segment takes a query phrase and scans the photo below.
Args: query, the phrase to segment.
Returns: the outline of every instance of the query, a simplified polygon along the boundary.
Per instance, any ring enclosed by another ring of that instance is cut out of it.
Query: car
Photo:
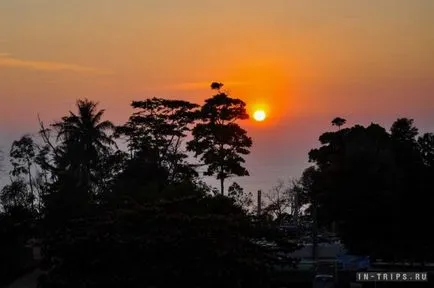
[[[327,274],[316,274],[313,281],[313,288],[331,288],[335,287],[335,280],[333,275]]]

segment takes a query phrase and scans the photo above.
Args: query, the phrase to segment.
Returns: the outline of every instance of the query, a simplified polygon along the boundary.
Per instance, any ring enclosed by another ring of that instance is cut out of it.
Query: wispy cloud
[[[19,68],[36,70],[43,71],[69,71],[81,73],[100,74],[113,74],[112,72],[90,67],[73,64],[57,62],[43,61],[26,60],[17,58],[7,53],[0,53],[0,67]]]

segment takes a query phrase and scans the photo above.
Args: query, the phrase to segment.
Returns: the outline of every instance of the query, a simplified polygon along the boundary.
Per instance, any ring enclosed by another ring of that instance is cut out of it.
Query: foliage
[[[29,251],[26,247],[27,241],[34,235],[33,224],[35,215],[28,209],[19,206],[9,207],[8,211],[0,214],[0,285],[6,284],[6,282],[11,280],[19,274],[29,264],[31,259]]]
[[[427,167],[433,168],[434,166],[434,133],[425,133],[418,139],[419,151],[420,149],[422,159],[424,163]]]
[[[24,180],[20,178],[14,180],[9,184],[5,185],[2,189],[0,193],[0,200],[5,211],[8,211],[15,208],[20,207],[24,209],[31,209],[31,205],[33,202],[33,195],[29,194],[28,189],[27,191],[27,186]]]
[[[76,101],[77,114],[69,111],[69,115],[54,123],[51,130],[45,129],[42,125],[40,133],[45,143],[38,156],[38,161],[53,174],[54,181],[48,185],[45,199],[46,205],[51,205],[46,212],[53,211],[62,211],[66,213],[73,213],[72,210],[84,212],[91,204],[97,202],[98,194],[102,188],[101,179],[103,159],[112,153],[112,149],[116,144],[109,133],[115,128],[109,120],[102,121],[105,110],[97,110],[98,103],[85,99]],[[55,132],[56,145],[50,142],[49,132]]]
[[[252,207],[253,201],[253,194],[250,192],[245,192],[243,188],[236,182],[233,182],[231,186],[228,189],[228,197],[233,199],[236,205],[243,208],[247,210]]]
[[[223,84],[214,82],[210,87],[219,93],[200,106],[186,101],[155,98],[131,102],[135,111],[124,125],[116,127],[109,121],[103,119],[105,110],[98,110],[98,103],[85,99],[76,101],[76,110],[46,128],[40,119],[39,139],[26,136],[14,142],[11,151],[12,166],[11,183],[3,188],[0,194],[1,203],[5,211],[0,216],[0,254],[14,271],[22,270],[26,261],[16,255],[24,255],[28,240],[34,237],[42,239],[47,274],[40,287],[99,287],[103,286],[138,287],[166,287],[175,285],[201,287],[270,287],[275,265],[291,264],[292,259],[279,257],[278,252],[291,251],[296,247],[285,234],[280,233],[272,219],[252,216],[248,211],[252,204],[252,195],[235,182],[229,188],[227,197],[203,182],[196,171],[198,166],[207,165],[206,175],[214,175],[221,180],[221,193],[224,191],[223,181],[232,176],[248,176],[243,156],[249,154],[252,140],[236,121],[248,119],[244,102],[230,97],[221,91]],[[115,144],[126,139],[128,151],[124,151]],[[192,151],[203,163],[196,165],[189,155]],[[295,185],[292,190],[301,195],[301,188]]]
[[[389,131],[376,124],[340,129],[347,121],[339,117],[332,120],[332,125],[339,127],[337,131],[324,133],[319,137],[320,147],[310,150],[309,158],[313,165],[305,170],[301,178],[288,184],[279,182],[268,195],[268,204],[259,217],[247,213],[253,206],[252,195],[235,182],[228,188],[228,197],[224,197],[224,183],[230,176],[248,176],[244,156],[249,154],[253,141],[236,122],[248,119],[245,103],[221,91],[223,84],[215,82],[210,87],[218,92],[201,106],[185,101],[155,98],[131,102],[135,111],[124,125],[116,127],[109,121],[103,120],[104,110],[98,110],[98,103],[86,99],[76,101],[77,112],[72,112],[46,129],[40,120],[42,143],[27,135],[14,142],[11,149],[11,182],[0,191],[0,199],[3,210],[0,216],[0,255],[6,265],[0,266],[0,277],[17,272],[26,265],[26,244],[31,237],[42,237],[48,273],[42,287],[94,287],[109,286],[142,287],[166,287],[175,285],[201,287],[270,287],[274,266],[293,263],[293,259],[279,258],[278,253],[293,251],[297,247],[293,240],[295,236],[278,231],[280,220],[289,218],[297,219],[303,205],[310,203],[313,218],[326,228],[335,222],[340,237],[350,252],[388,260],[428,262],[434,258],[433,237],[427,228],[434,224],[433,208],[434,198],[434,133],[420,134],[412,119],[402,118],[396,120]],[[208,167],[205,175],[214,176],[221,181],[220,193],[202,181],[196,169],[201,165]],[[126,140],[128,151],[122,151],[114,140]],[[188,152],[201,159],[200,165],[194,164]]]
[[[365,127],[359,125],[335,132],[327,132],[320,136],[321,148],[313,149],[309,154],[310,160],[316,165],[305,172],[303,180],[311,201],[317,205],[318,218],[322,225],[328,225],[333,222],[338,223],[338,231],[344,242],[352,253],[369,255],[373,258],[379,258],[393,260],[420,261],[430,259],[433,255],[428,243],[432,238],[426,228],[420,228],[414,224],[423,220],[426,225],[434,220],[428,212],[433,199],[429,191],[432,187],[428,177],[430,152],[434,149],[429,135],[425,135],[417,139],[418,132],[411,119],[402,118],[396,121],[392,126],[390,134],[381,126],[375,124]]]
[[[125,136],[127,141],[132,158],[136,160],[145,157],[153,162],[154,168],[161,171],[165,171],[167,175],[161,182],[180,182],[187,178],[191,179],[197,175],[194,169],[194,166],[186,162],[187,154],[183,150],[182,145],[196,118],[198,105],[186,101],[176,100],[170,100],[158,98],[154,98],[143,101],[133,101],[131,105],[135,109],[139,109],[129,119],[126,124],[117,128],[117,136]]]
[[[264,212],[271,214],[274,218],[278,218],[282,217],[282,215],[287,213],[287,211],[291,206],[291,201],[288,188],[283,180],[279,180],[277,184],[272,187],[270,191],[266,195],[268,205],[264,208]]]
[[[224,181],[231,176],[249,176],[247,169],[243,165],[245,162],[243,156],[250,153],[249,149],[252,145],[252,139],[247,136],[247,132],[238,125],[235,121],[242,120],[247,120],[249,116],[246,111],[246,105],[242,100],[229,97],[227,94],[220,91],[223,84],[219,83],[212,83],[210,87],[218,92],[215,96],[206,100],[204,105],[201,107],[199,115],[201,122],[196,125],[192,132],[193,139],[187,143],[188,150],[194,152],[196,157],[200,156],[202,160],[207,167],[206,175],[210,176],[214,175],[221,181],[221,194],[224,195]]]
[[[307,193],[302,184],[300,180],[293,180],[288,183],[280,179],[271,189],[265,196],[267,200],[267,204],[264,208],[264,213],[268,213],[275,219],[280,219],[289,213],[293,216],[298,216],[300,212],[302,206],[308,203],[309,199]]]
[[[11,148],[10,155],[10,161],[12,165],[12,171],[9,173],[18,180],[12,180],[16,183],[11,185],[15,187],[11,190],[18,189],[17,182],[23,184],[21,188],[17,190],[27,194],[26,197],[29,207],[33,208],[35,200],[39,200],[36,196],[36,192],[34,188],[35,184],[32,175],[32,169],[34,165],[36,158],[36,145],[33,140],[29,135],[25,135],[18,140],[14,141]],[[27,178],[28,183],[24,186],[24,178]],[[29,188],[29,192],[23,192],[27,189],[27,185]]]
[[[335,126],[337,126],[340,130],[341,125],[342,127],[346,122],[346,120],[345,119],[340,117],[337,117],[332,120],[332,125]]]
[[[49,253],[50,257],[58,259],[59,263],[49,275],[49,283],[58,287],[99,287],[103,285],[137,287],[167,287],[175,285],[201,287],[267,287],[267,268],[261,264],[267,252],[259,246],[251,242],[252,228],[249,220],[240,209],[227,198],[219,196],[215,197],[194,194],[169,199],[148,205],[135,205],[131,203],[109,211],[98,211],[94,217],[69,222],[59,235],[63,235],[52,239]]]
[[[110,153],[115,143],[108,133],[114,129],[113,124],[109,121],[102,121],[105,110],[97,110],[98,103],[86,99],[82,100],[78,100],[76,104],[78,112],[78,114],[71,112],[61,120],[52,125],[56,133],[56,139],[60,142],[57,148],[58,156],[56,160],[57,167],[63,170],[62,172],[72,173],[77,182],[77,185],[89,185],[96,182],[95,178],[93,174],[97,168],[101,155]]]
[[[11,163],[13,168],[10,175],[16,176],[20,176],[24,174],[28,174],[31,172],[30,170],[36,156],[35,145],[32,138],[28,135],[24,135],[20,140],[17,140],[12,143],[12,147],[10,153]]]

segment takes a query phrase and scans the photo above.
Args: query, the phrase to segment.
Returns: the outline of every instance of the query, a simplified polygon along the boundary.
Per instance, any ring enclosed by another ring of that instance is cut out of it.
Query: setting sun
[[[257,121],[264,121],[266,117],[266,115],[265,111],[261,110],[258,110],[254,112],[253,118]]]

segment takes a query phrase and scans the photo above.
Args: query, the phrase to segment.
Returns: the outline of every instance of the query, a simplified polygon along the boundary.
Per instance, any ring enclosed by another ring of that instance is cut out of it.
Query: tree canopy
[[[232,175],[248,175],[242,156],[248,154],[252,141],[236,121],[248,118],[243,101],[232,98],[220,91],[222,84],[213,82],[212,88],[218,90],[218,95],[206,100],[203,106],[180,100],[153,98],[132,102],[133,113],[125,124],[116,126],[108,120],[97,102],[86,99],[76,101],[76,110],[47,126],[40,120],[40,132],[34,137],[26,135],[13,143],[10,156],[12,166],[10,183],[1,189],[0,200],[4,211],[0,213],[2,247],[0,253],[11,269],[3,268],[4,273],[15,273],[27,260],[14,261],[14,255],[28,255],[27,245],[32,238],[42,240],[43,262],[48,274],[40,279],[40,287],[99,287],[103,286],[136,287],[171,287],[175,285],[195,287],[269,287],[272,268],[279,260],[275,251],[261,244],[260,240],[285,242],[275,227],[261,225],[249,211],[253,196],[236,183],[230,187],[228,196],[218,195],[200,176],[197,169],[206,164],[210,175],[216,174],[222,181]],[[202,155],[202,161],[195,161],[193,154]]]
[[[76,109],[47,127],[40,119],[40,132],[33,136],[27,134],[13,142],[9,155],[11,165],[10,180],[0,191],[0,257],[4,260],[0,268],[0,281],[26,267],[29,252],[27,246],[31,239],[42,241],[44,266],[48,274],[39,282],[42,288],[121,286],[132,287],[171,287],[175,285],[197,287],[272,287],[277,265],[292,264],[294,259],[281,255],[294,250],[296,235],[282,231],[279,225],[288,220],[298,220],[303,205],[314,223],[312,236],[317,234],[317,227],[330,230],[332,225],[350,253],[395,261],[425,262],[434,259],[431,243],[434,239],[427,227],[433,224],[434,150],[434,133],[420,134],[412,119],[398,118],[388,130],[377,124],[341,128],[347,121],[339,116],[331,122],[340,129],[319,135],[319,147],[312,149],[308,156],[311,163],[300,178],[289,183],[280,182],[267,194],[260,215],[255,215],[253,195],[236,182],[229,186],[225,196],[224,183],[232,176],[249,176],[245,160],[254,142],[240,123],[248,118],[246,103],[222,91],[223,83],[213,82],[210,88],[217,93],[200,105],[183,100],[152,98],[131,102],[132,114],[126,123],[117,126],[108,120],[97,102],[86,99],[76,101]],[[220,191],[206,183],[200,172],[203,166],[206,170],[204,176],[213,176],[220,181]]]
[[[210,87],[214,90],[217,90],[217,94],[206,100],[199,113],[199,119],[202,121],[196,125],[192,132],[193,140],[189,141],[187,146],[189,151],[193,151],[196,156],[201,156],[201,160],[207,165],[207,170],[204,174],[209,176],[216,175],[216,177],[221,183],[221,194],[224,195],[224,180],[232,176],[248,176],[250,172],[242,165],[246,162],[243,156],[250,153],[249,149],[252,145],[252,139],[247,136],[247,131],[240,127],[236,122],[239,120],[247,120],[249,116],[246,111],[246,105],[242,100],[229,97],[227,93],[221,91],[222,83],[213,82]]]
[[[431,154],[434,148],[430,133],[418,136],[418,130],[411,119],[401,118],[392,125],[390,132],[375,123],[365,127],[358,125],[335,132],[326,132],[319,137],[321,148],[313,149],[309,154],[309,160],[316,165],[306,171],[303,178],[311,199],[317,203],[318,218],[322,225],[329,225],[333,222],[337,223],[339,234],[351,252],[383,259],[395,260],[418,261],[431,259],[433,254],[428,244],[432,237],[425,225],[432,222],[433,218],[429,212],[432,203],[432,177],[428,176],[432,173]]]

